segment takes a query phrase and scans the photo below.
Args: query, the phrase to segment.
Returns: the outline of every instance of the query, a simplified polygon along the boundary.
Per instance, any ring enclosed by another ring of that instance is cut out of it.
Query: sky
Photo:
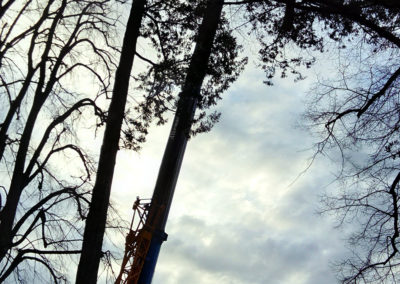
[[[334,228],[334,217],[318,214],[320,195],[331,188],[336,166],[323,157],[319,157],[305,173],[301,174],[306,168],[313,153],[312,146],[318,140],[300,126],[307,91],[310,87],[311,79],[295,84],[291,79],[276,81],[273,87],[265,86],[262,82],[265,75],[250,64],[240,78],[226,93],[218,108],[222,113],[221,120],[210,133],[198,135],[189,141],[186,151],[166,229],[169,238],[162,246],[153,280],[154,284],[214,283],[229,284],[255,283],[292,284],[330,284],[337,283],[333,264],[347,254],[343,230]],[[152,193],[170,129],[170,124],[151,130],[147,142],[140,153],[119,151],[111,199],[125,218],[131,219],[131,207],[136,197],[149,198]]]

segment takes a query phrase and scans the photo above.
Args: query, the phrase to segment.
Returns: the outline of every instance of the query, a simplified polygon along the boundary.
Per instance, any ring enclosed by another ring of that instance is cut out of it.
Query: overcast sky
[[[343,232],[334,228],[333,218],[316,214],[319,204],[317,200],[334,178],[335,167],[323,158],[318,159],[306,173],[297,179],[298,175],[305,169],[313,152],[309,149],[316,140],[297,126],[304,107],[304,99],[311,80],[295,84],[290,80],[280,81],[273,87],[263,85],[263,73],[250,66],[241,77],[227,93],[219,106],[222,116],[220,123],[210,133],[200,135],[189,141],[177,186],[166,230],[169,236],[162,247],[153,282],[155,284],[219,283],[224,284],[260,283],[287,284],[328,284],[337,283],[331,264],[346,253]],[[170,128],[169,124],[165,127],[153,129],[141,153],[120,151],[114,181],[112,199],[129,219],[132,204],[137,195],[145,199],[151,196]]]

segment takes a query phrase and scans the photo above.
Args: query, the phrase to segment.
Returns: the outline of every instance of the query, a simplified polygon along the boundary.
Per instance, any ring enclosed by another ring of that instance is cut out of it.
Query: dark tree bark
[[[116,158],[119,145],[120,134],[128,91],[130,75],[136,50],[136,45],[139,35],[139,31],[146,3],[146,0],[134,0],[131,9],[124,37],[119,64],[116,72],[113,93],[108,116],[100,154],[96,180],[93,190],[92,200],[86,223],[81,255],[76,278],[76,284],[83,284],[96,283],[99,264],[102,253],[102,247],[103,237],[105,230],[110,193]]]

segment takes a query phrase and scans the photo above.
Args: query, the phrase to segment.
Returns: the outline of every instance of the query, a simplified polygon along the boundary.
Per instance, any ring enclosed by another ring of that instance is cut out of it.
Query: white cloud
[[[253,283],[296,284],[337,283],[329,263],[344,253],[340,232],[334,231],[330,219],[317,216],[315,212],[318,206],[318,197],[324,187],[333,179],[328,170],[328,165],[323,161],[319,161],[303,177],[292,183],[305,167],[312,152],[303,150],[311,146],[312,141],[307,134],[294,127],[302,110],[301,95],[305,93],[306,85],[278,85],[272,88],[262,85],[263,74],[249,69],[230,91],[219,107],[222,112],[222,120],[211,133],[199,136],[189,141],[167,226],[168,240],[162,247],[153,283],[157,284],[210,283]],[[136,196],[149,197],[153,188],[168,134],[169,126],[152,133],[141,155],[120,153],[117,165],[117,171],[113,191],[113,197],[127,213]]]

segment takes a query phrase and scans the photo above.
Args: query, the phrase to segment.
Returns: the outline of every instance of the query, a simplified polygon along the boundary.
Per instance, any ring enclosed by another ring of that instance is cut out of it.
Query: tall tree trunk
[[[99,264],[102,253],[102,245],[106,222],[111,187],[120,136],[120,132],[123,119],[129,84],[130,76],[134,58],[139,31],[146,3],[146,0],[134,0],[131,9],[124,37],[119,64],[116,72],[113,93],[108,115],[100,156],[95,185],[94,185],[91,204],[86,223],[82,247],[82,251],[76,277],[76,284],[87,284],[96,283]]]
[[[224,1],[222,0],[208,0],[202,23],[199,29],[196,45],[189,67],[179,100],[177,109],[167,145],[164,153],[152,199],[151,206],[145,227],[154,229],[150,246],[139,280],[138,284],[146,284],[151,283],[161,244],[166,239],[166,235],[164,231],[175,188],[187,143],[194,115],[202,84],[206,75],[209,60]]]

